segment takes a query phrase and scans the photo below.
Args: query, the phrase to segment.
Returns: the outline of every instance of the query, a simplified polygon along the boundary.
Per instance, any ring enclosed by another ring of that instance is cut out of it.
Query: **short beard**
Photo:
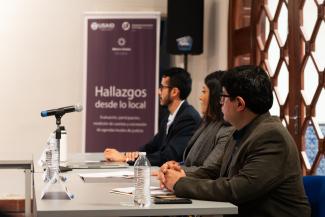
[[[165,102],[164,100],[164,104],[161,106],[165,106],[168,107],[173,101],[171,98],[170,93],[168,93],[168,97],[167,98]]]

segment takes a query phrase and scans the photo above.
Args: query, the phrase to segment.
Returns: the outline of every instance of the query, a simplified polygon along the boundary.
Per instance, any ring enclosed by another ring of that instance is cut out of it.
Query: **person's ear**
[[[238,96],[236,98],[238,111],[242,111],[246,108],[246,104],[244,99],[242,97]]]
[[[171,90],[171,94],[173,97],[177,97],[178,96],[179,98],[180,93],[178,88],[177,87],[173,87]]]

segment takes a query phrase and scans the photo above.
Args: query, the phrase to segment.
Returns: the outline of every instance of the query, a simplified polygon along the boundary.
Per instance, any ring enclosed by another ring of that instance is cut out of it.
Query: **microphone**
[[[56,115],[61,115],[61,116],[65,114],[65,113],[76,112],[81,112],[83,108],[82,107],[81,105],[77,104],[78,105],[74,105],[60,108],[48,110],[42,111],[41,114],[42,117],[46,117]]]

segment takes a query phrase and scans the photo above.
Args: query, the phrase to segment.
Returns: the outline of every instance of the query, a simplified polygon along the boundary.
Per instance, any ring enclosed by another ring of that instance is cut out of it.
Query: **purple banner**
[[[115,148],[121,151],[130,151],[135,150],[141,145],[149,141],[154,134],[157,124],[156,116],[157,112],[157,81],[158,77],[157,66],[157,43],[159,43],[157,35],[157,18],[139,18],[135,19],[129,18],[87,18],[87,38],[86,97],[85,140],[85,152],[102,152],[107,147]]]

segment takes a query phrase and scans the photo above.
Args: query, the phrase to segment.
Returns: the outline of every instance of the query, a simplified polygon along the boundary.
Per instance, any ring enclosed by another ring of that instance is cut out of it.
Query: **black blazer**
[[[182,161],[183,153],[190,139],[200,124],[201,118],[198,112],[190,105],[185,101],[179,109],[173,122],[169,128],[167,136],[166,133],[166,128],[169,114],[166,114],[162,120],[158,132],[150,142],[141,147],[140,147],[139,151],[143,151],[147,153],[147,157],[149,160],[152,166],[160,166],[164,163],[170,160]]]

